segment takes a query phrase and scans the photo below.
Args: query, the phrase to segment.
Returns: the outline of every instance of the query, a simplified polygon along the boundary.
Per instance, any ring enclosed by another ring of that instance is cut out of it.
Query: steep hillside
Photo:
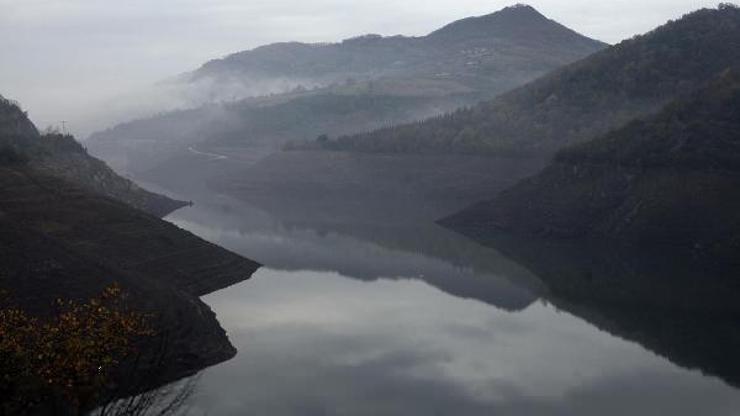
[[[26,113],[22,111],[18,105],[9,101],[0,94],[0,135],[1,145],[8,146],[12,144],[16,146],[22,145],[20,139],[24,137],[31,137],[39,134],[36,128],[27,117]]]
[[[132,307],[152,317],[157,332],[167,339],[167,353],[160,373],[146,383],[158,384],[188,375],[233,356],[236,352],[210,310],[198,297],[248,278],[258,268],[258,264],[213,245],[158,218],[180,203],[144,191],[117,175],[102,162],[91,157],[72,137],[58,134],[40,134],[16,104],[0,99],[0,291],[8,294],[13,304],[37,316],[52,313],[56,299],[86,300],[111,284],[118,283],[130,296],[128,300]]]
[[[9,294],[14,304],[36,315],[52,313],[56,299],[86,300],[114,282],[119,284],[129,295],[131,307],[151,315],[158,332],[167,334],[168,342],[165,368],[157,376],[165,381],[192,374],[205,367],[231,358],[236,353],[211,311],[198,297],[248,278],[258,268],[257,264],[208,243],[166,222],[114,200],[93,194],[60,179],[39,172],[28,166],[0,165],[0,289]]]
[[[159,216],[163,216],[187,204],[146,191],[127,179],[120,177],[103,162],[90,156],[85,149],[71,136],[56,133],[40,134],[18,105],[0,97],[0,163],[21,163],[28,164],[37,170],[65,179],[93,192],[111,197],[137,208]]]
[[[546,18],[530,7],[521,6],[506,9],[490,15],[456,22],[423,38],[366,36],[331,44],[310,45],[295,43],[269,45],[210,62],[177,82],[178,88],[207,90],[210,100],[226,102],[125,123],[93,135],[85,142],[91,151],[119,169],[138,174],[164,163],[174,155],[180,158],[191,146],[208,153],[251,151],[256,147],[271,153],[278,151],[287,141],[314,141],[318,136],[336,136],[354,134],[431,117],[493,97],[601,49],[607,45],[580,35]],[[242,96],[267,95],[235,101]]]
[[[331,149],[372,152],[413,153],[445,153],[449,152],[482,154],[550,154],[566,145],[591,139],[640,116],[656,112],[671,100],[698,87],[727,68],[740,63],[740,8],[724,4],[717,9],[699,10],[642,36],[625,41],[489,102],[420,123],[384,129],[371,133],[342,137],[325,143],[324,148]]]
[[[694,249],[695,253],[738,263],[737,254],[740,250],[740,74],[728,70],[706,87],[669,105],[657,115],[634,122],[599,139],[561,151],[551,165],[535,177],[528,179],[489,202],[481,203],[443,221],[446,225],[463,230],[479,229],[493,231],[498,228],[550,236],[567,237],[606,236],[638,244],[657,243]]]

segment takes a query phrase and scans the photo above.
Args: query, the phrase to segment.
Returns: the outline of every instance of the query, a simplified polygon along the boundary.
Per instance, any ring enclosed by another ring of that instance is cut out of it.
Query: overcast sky
[[[487,14],[517,2],[501,0],[131,0],[0,0],[0,94],[20,101],[40,127],[61,120],[76,120],[104,98],[146,86],[158,80],[196,68],[209,59],[272,42],[293,40],[309,42],[338,40],[365,33],[423,35],[447,23],[467,16]],[[611,43],[642,33],[694,9],[716,5],[720,1],[682,0],[530,0],[530,4],[547,16],[586,35]]]

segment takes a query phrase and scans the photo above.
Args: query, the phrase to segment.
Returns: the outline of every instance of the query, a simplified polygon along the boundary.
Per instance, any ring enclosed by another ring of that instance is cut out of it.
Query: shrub
[[[46,319],[31,317],[24,310],[10,305],[7,296],[0,300],[0,408],[0,414],[27,414],[46,413],[79,414],[99,404],[112,375],[121,363],[136,352],[137,339],[154,335],[147,322],[147,316],[127,309],[124,294],[116,284],[105,289],[103,293],[85,303],[58,300],[55,306],[57,313]]]

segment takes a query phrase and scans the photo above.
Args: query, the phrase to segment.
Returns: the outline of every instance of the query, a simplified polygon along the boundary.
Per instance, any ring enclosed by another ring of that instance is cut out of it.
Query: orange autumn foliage
[[[112,373],[122,361],[136,352],[136,341],[142,337],[154,335],[147,323],[147,315],[128,310],[125,303],[125,296],[118,285],[112,285],[97,296],[84,303],[58,300],[55,305],[57,312],[51,318],[43,319],[29,316],[21,309],[0,304],[0,392],[6,399],[4,403],[0,403],[0,411],[54,405],[70,409],[69,413],[74,414],[95,405],[110,379]]]

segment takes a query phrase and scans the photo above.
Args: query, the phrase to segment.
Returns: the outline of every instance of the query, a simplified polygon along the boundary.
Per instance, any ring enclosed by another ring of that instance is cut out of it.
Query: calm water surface
[[[277,215],[219,197],[176,213],[168,219],[185,229],[267,265],[247,281],[205,297],[239,351],[237,358],[203,372],[193,404],[193,414],[226,415],[740,415],[740,393],[726,375],[722,379],[700,365],[708,360],[698,357],[693,369],[684,368],[669,360],[665,342],[657,342],[650,350],[638,343],[597,328],[592,322],[600,322],[598,311],[562,308],[536,274],[505,256],[434,225],[379,226],[375,224],[340,224],[282,219]]]

